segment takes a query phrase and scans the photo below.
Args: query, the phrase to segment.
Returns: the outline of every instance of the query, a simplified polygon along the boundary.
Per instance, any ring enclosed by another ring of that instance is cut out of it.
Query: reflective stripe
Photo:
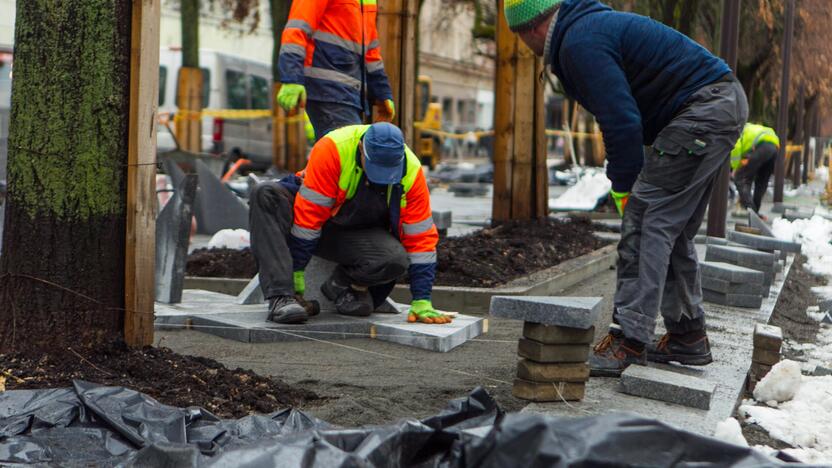
[[[437,255],[435,251],[431,252],[424,252],[408,253],[411,264],[429,264],[437,262]]]
[[[379,61],[367,63],[367,69],[368,73],[373,73],[377,71],[385,69],[384,68],[384,66],[383,61],[379,60]]]
[[[379,47],[380,45],[380,43],[378,39],[375,39],[369,43],[367,47],[368,50],[374,49]]]
[[[304,20],[296,19],[291,19],[286,22],[285,29],[293,28],[302,30],[308,35],[312,34],[312,29],[310,25]]]
[[[288,54],[298,55],[304,58],[306,55],[306,51],[305,47],[297,44],[287,43],[283,43],[280,49],[279,55]]]
[[[434,224],[432,216],[424,220],[413,224],[403,223],[403,231],[405,235],[416,235],[421,234],[428,231],[432,228]]]
[[[301,227],[294,224],[291,229],[291,234],[295,237],[299,239],[306,240],[314,240],[318,239],[321,235],[321,230],[317,230],[306,228]]]
[[[314,78],[336,82],[346,85],[355,89],[356,90],[360,90],[361,84],[360,80],[334,70],[329,70],[317,67],[305,67],[304,72],[306,77]]]
[[[338,46],[342,48],[357,54],[361,54],[363,52],[360,44],[338,36],[327,32],[317,31],[311,36],[314,40]]]
[[[320,206],[329,208],[333,206],[336,201],[334,198],[328,197],[317,192],[307,187],[306,185],[301,185],[299,192],[304,198],[310,202]]]

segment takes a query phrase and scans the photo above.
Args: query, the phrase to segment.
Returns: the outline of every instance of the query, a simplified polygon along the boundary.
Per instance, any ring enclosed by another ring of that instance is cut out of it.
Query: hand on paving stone
[[[446,324],[452,322],[452,317],[448,315],[438,312],[434,309],[430,300],[415,300],[411,303],[411,307],[408,314],[408,322],[420,322],[428,324]]]
[[[295,271],[293,274],[293,278],[295,294],[303,296],[305,292],[305,280],[304,271]]]
[[[625,208],[629,198],[631,192],[617,192],[610,189],[610,194],[615,204],[618,211],[619,215],[623,218]]]

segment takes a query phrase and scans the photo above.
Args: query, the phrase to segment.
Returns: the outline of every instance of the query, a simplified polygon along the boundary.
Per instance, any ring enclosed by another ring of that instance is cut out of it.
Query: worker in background
[[[705,365],[712,361],[706,330],[697,257],[693,241],[704,216],[715,175],[723,168],[747,118],[748,108],[745,93],[727,64],[684,35],[647,17],[616,11],[596,0],[505,0],[505,15],[509,26],[548,65],[561,82],[565,91],[596,117],[602,130],[608,163],[607,174],[612,183],[611,195],[623,219],[617,271],[617,282],[612,323],[608,333],[596,346],[590,358],[591,373],[596,376],[617,376],[630,364],[676,361],[688,365]],[[660,311],[668,333],[654,343],[655,320]]]
[[[436,265],[438,233],[433,221],[428,188],[419,160],[405,144],[400,130],[389,122],[376,124],[347,126],[331,132],[317,142],[312,149],[306,169],[293,176],[256,185],[250,197],[251,248],[258,264],[260,282],[264,295],[269,301],[269,320],[279,323],[302,323],[309,317],[294,296],[305,293],[304,270],[313,254],[339,264],[333,274],[321,287],[323,294],[335,303],[338,313],[353,316],[367,316],[385,301],[397,280],[408,273],[413,300],[407,320],[428,323],[450,323],[449,317],[434,310],[431,297]]]
[[[377,6],[375,0],[330,1],[326,0],[294,0],[282,36],[278,64],[282,85],[277,96],[278,104],[288,112],[299,107],[306,107],[318,140],[334,128],[363,123],[362,114],[369,114],[368,102],[373,104],[376,121],[391,122],[395,115],[391,89],[383,66],[376,25]]]
[[[761,203],[768,186],[769,180],[774,171],[776,158],[780,147],[780,140],[773,129],[757,124],[747,123],[740,137],[731,153],[731,167],[739,195],[739,202],[743,208],[749,208],[759,213]]]

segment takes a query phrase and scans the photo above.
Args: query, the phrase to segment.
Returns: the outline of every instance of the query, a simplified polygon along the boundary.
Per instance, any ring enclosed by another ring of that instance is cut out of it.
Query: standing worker
[[[282,35],[278,64],[282,85],[277,96],[278,104],[288,112],[300,107],[306,107],[318,140],[333,129],[362,123],[362,113],[368,114],[367,102],[373,102],[376,121],[391,122],[395,115],[392,94],[381,56],[376,25],[377,5],[375,0],[293,0],[288,19]]]
[[[760,209],[762,200],[768,187],[769,180],[774,171],[776,159],[780,146],[780,141],[774,130],[762,125],[747,123],[744,128],[740,138],[731,153],[731,167],[739,195],[739,200],[742,207],[751,209],[758,213]]]
[[[564,90],[597,118],[602,131],[607,155],[607,175],[612,183],[611,195],[623,217],[613,318],[608,335],[597,344],[590,359],[592,376],[618,376],[629,364],[644,364],[646,360],[704,366],[712,361],[705,325],[698,263],[693,239],[703,219],[715,176],[724,167],[748,115],[746,96],[727,64],[682,34],[645,16],[615,11],[596,0],[504,0],[507,23],[538,56],[542,56],[563,85]],[[661,312],[668,334],[653,343],[656,316]]]
[[[279,323],[302,323],[309,317],[295,297],[305,293],[304,271],[313,253],[338,264],[334,274],[320,287],[324,295],[335,303],[338,313],[353,316],[367,316],[385,301],[398,279],[408,273],[413,300],[407,320],[428,323],[450,323],[450,317],[435,311],[430,300],[435,275],[438,233],[433,221],[428,188],[419,159],[405,144],[401,131],[389,122],[376,124],[347,126],[328,133],[313,146],[307,167],[295,176],[256,185],[250,196],[251,248],[257,261],[261,287],[269,303],[269,320]]]

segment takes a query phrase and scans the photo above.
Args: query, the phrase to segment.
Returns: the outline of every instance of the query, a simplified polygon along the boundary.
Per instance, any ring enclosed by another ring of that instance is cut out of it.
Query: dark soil
[[[770,323],[782,328],[785,338],[800,342],[814,342],[820,326],[818,322],[807,316],[806,310],[809,306],[816,305],[818,301],[817,297],[811,292],[811,287],[826,285],[826,280],[822,277],[816,276],[808,272],[802,267],[807,259],[803,255],[796,257],[774,309]],[[792,356],[784,356],[788,358]]]
[[[525,275],[554,266],[564,261],[586,254],[608,244],[591,235],[598,228],[588,219],[573,218],[566,220],[515,221],[503,224],[495,228],[481,230],[466,236],[443,238],[438,247],[437,285],[479,287],[493,287]]]
[[[240,369],[230,370],[212,359],[178,354],[166,348],[129,349],[121,343],[100,346],[94,349],[68,348],[63,352],[35,358],[12,354],[0,355],[0,372],[6,377],[6,389],[30,389],[70,387],[74,378],[111,386],[124,386],[146,394],[165,404],[180,407],[196,406],[204,408],[220,417],[237,418],[253,413],[268,413],[291,406],[300,406],[320,399],[315,393],[292,387],[282,381],[260,376],[251,371]]]
[[[256,262],[250,249],[246,248],[241,250],[224,248],[210,249],[203,248],[195,250],[188,256],[186,270],[187,276],[214,277],[237,278],[252,278],[257,272]]]

